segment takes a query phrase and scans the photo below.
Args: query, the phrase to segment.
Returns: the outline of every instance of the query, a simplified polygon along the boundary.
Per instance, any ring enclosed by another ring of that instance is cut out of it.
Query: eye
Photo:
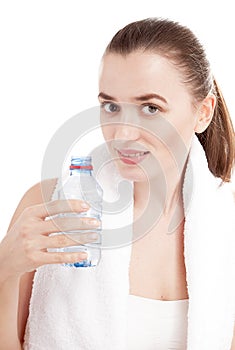
[[[143,112],[148,115],[154,115],[158,113],[159,111],[159,107],[156,107],[158,106],[151,104],[147,104],[149,105],[144,105],[144,107],[142,109]]]
[[[105,110],[108,113],[115,113],[119,111],[120,111],[120,107],[116,104],[111,102],[104,102],[101,104],[101,108]]]

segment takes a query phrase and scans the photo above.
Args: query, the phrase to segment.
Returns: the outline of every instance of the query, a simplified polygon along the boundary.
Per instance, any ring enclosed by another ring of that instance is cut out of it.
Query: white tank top
[[[165,301],[152,299],[129,294],[128,298],[128,326],[127,330],[128,338],[128,350],[186,350],[187,346],[187,323],[188,299],[172,301]]]

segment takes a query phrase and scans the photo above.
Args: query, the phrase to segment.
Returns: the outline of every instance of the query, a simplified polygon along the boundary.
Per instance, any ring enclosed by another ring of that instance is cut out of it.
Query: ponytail
[[[221,178],[223,182],[230,182],[233,170],[235,158],[235,135],[234,130],[229,112],[222,94],[220,89],[215,79],[214,80],[214,92],[217,98],[216,107],[215,105],[214,115],[210,124],[207,128],[203,133],[196,134],[205,151],[207,158],[209,168],[213,175]]]

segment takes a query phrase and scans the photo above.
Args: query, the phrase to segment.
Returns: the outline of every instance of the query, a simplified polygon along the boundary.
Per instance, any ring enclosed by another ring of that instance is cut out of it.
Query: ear
[[[215,107],[216,103],[216,98],[214,94],[209,94],[202,102],[200,107],[197,113],[197,118],[194,130],[197,133],[201,133],[206,130],[206,129],[209,125],[213,117]]]

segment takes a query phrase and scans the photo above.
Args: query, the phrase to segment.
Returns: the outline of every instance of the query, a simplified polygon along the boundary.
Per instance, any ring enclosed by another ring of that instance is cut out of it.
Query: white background
[[[98,86],[97,82],[100,59],[105,48],[115,32],[130,22],[148,17],[159,16],[177,20],[191,28],[205,46],[215,75],[222,89],[233,119],[235,120],[234,86],[235,76],[234,64],[235,56],[233,47],[235,27],[234,14],[231,1],[156,1],[115,1],[43,0],[37,1],[31,0],[7,1],[1,0],[0,5],[0,107],[1,124],[0,129],[1,170],[0,193],[0,238],[4,236],[11,217],[19,201],[27,189],[41,180],[41,164],[46,147],[54,133],[65,121],[83,110],[97,105]]]

